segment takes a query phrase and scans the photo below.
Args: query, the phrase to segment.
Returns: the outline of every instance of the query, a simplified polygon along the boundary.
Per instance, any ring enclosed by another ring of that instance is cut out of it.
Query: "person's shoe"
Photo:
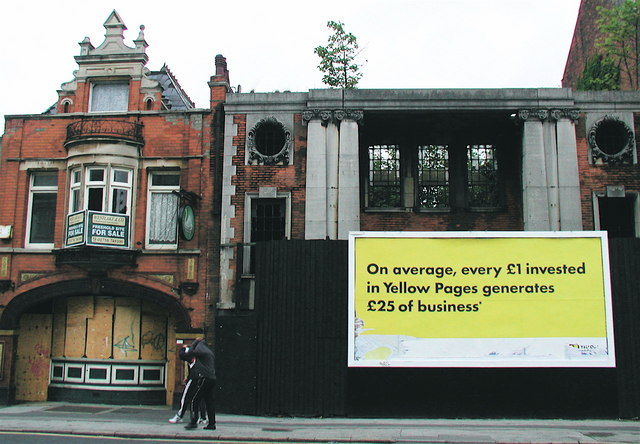
[[[208,421],[204,418],[200,418],[197,423],[200,424],[204,424]]]
[[[196,429],[198,427],[197,423],[192,423],[190,422],[183,427],[186,429]]]
[[[178,423],[182,421],[182,418],[176,414],[175,416],[170,419],[169,420],[170,423]]]
[[[216,425],[214,424],[210,424],[206,426],[202,429],[209,430],[216,430]]]

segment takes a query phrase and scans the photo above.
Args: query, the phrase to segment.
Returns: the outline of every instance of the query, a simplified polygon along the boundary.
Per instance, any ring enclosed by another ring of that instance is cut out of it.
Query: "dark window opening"
[[[609,238],[636,237],[635,228],[635,197],[629,196],[624,197],[598,197],[600,229],[608,232]]]
[[[32,198],[31,219],[29,241],[31,243],[42,243],[46,244],[54,242],[55,224],[51,222],[55,220],[57,193],[42,193],[34,193]]]
[[[107,369],[101,368],[90,368],[89,371],[89,379],[93,379],[104,380],[107,378]]]
[[[81,378],[82,376],[82,367],[68,367],[67,370],[67,377],[70,378]]]
[[[624,123],[618,120],[604,120],[598,127],[595,134],[595,138],[598,148],[603,152],[610,155],[618,154],[626,148],[629,142],[629,134]]]
[[[286,224],[285,213],[286,203],[285,199],[252,199],[251,208],[251,237],[250,242],[255,242],[285,239],[285,230]],[[250,273],[255,273],[255,246],[252,245],[250,255]]]
[[[117,189],[117,188],[113,190],[111,212],[121,214],[127,214],[128,191],[124,189]]]
[[[88,188],[88,201],[87,206],[88,210],[97,211],[103,211],[103,188]]]
[[[115,375],[115,379],[118,381],[133,381],[135,378],[135,370],[131,369],[116,369]]]
[[[156,369],[150,370],[144,369],[143,372],[143,378],[141,378],[145,381],[157,381],[161,379],[161,371]]]
[[[267,156],[273,156],[279,153],[286,143],[286,135],[282,125],[271,121],[265,121],[256,129],[255,136],[255,149],[261,154]]]

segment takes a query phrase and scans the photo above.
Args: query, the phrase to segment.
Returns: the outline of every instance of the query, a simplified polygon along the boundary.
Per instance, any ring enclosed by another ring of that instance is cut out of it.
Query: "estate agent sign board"
[[[129,247],[129,216],[127,215],[112,213],[105,213],[93,211],[81,211],[68,215],[67,220],[67,226],[66,247],[82,245],[127,248]]]
[[[349,238],[349,367],[615,367],[615,362],[607,239],[606,232],[351,232]]]

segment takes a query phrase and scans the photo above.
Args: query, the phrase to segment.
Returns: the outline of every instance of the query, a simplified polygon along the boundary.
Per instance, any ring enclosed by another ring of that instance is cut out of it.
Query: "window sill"
[[[434,209],[428,208],[401,207],[400,207],[398,208],[365,208],[364,211],[366,213],[448,213],[452,212],[452,209],[448,207],[446,208],[438,208]]]
[[[410,207],[369,207],[364,209],[364,213],[408,213],[414,210]]]
[[[467,212],[476,213],[494,213],[504,211],[504,207],[470,207],[465,209]]]

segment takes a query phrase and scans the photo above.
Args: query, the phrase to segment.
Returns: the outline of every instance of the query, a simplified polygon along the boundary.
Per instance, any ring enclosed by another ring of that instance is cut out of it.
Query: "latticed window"
[[[496,153],[496,148],[492,145],[467,145],[467,205],[470,207],[480,207],[491,208],[499,206],[498,169],[498,165]]]
[[[450,206],[449,160],[449,147],[446,145],[422,145],[418,147],[417,196],[417,206],[424,208],[445,208]]]
[[[369,155],[369,171],[367,195],[368,201],[368,207],[397,207],[401,206],[401,182],[400,159],[400,149],[398,145],[373,145],[368,147]]]

